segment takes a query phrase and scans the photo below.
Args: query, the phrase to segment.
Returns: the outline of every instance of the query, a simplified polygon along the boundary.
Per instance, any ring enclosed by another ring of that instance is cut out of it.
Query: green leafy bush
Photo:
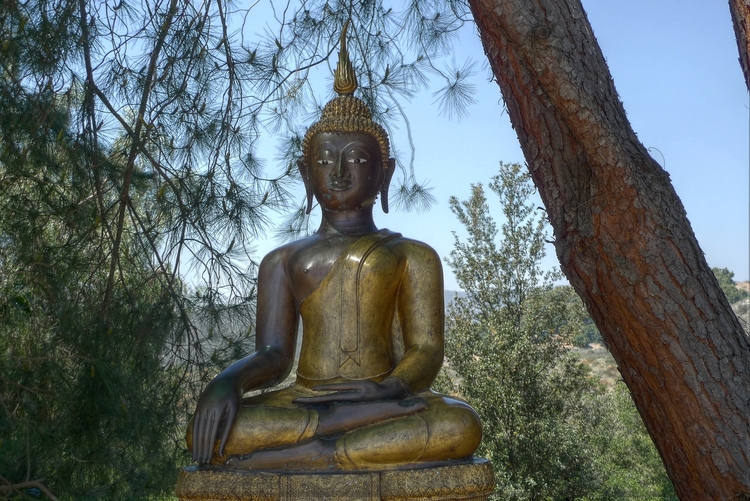
[[[587,314],[570,286],[553,286],[560,274],[540,270],[544,250],[544,225],[529,200],[533,190],[528,174],[522,173],[519,164],[500,164],[500,175],[493,177],[490,187],[499,197],[504,219],[498,232],[481,185],[472,185],[472,197],[463,202],[451,198],[451,207],[469,236],[464,241],[455,236],[455,248],[448,259],[466,296],[452,301],[446,323],[446,370],[442,372],[435,387],[465,397],[480,414],[485,435],[478,453],[493,461],[498,486],[493,499],[647,499],[675,496],[653,445],[626,391],[607,392],[570,350],[571,339],[594,340],[585,333]]]

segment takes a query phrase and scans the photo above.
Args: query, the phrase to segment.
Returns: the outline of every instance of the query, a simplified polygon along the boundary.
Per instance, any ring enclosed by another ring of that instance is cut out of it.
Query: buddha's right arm
[[[193,421],[192,440],[192,459],[199,463],[209,463],[213,454],[216,440],[220,438],[219,456],[223,456],[226,443],[241,404],[243,394],[248,391],[273,385],[285,376],[284,361],[288,356],[276,347],[266,346],[247,357],[233,364],[214,378],[204,390],[198,401]]]
[[[272,386],[283,381],[288,374],[291,363],[290,359],[291,355],[285,350],[277,346],[267,345],[259,348],[252,354],[234,363],[217,375],[214,381],[227,381],[241,395],[247,392]]]
[[[292,365],[298,317],[294,301],[283,266],[282,254],[275,250],[264,259],[259,270],[258,299],[256,322],[256,351],[222,371],[204,390],[197,404],[193,427],[193,459],[200,463],[208,463],[213,453],[213,448],[223,421],[221,437],[220,455],[223,455],[224,447],[240,406],[243,394],[248,391],[268,387],[283,381],[289,373]]]
[[[261,375],[254,370],[248,373],[243,379],[243,387],[247,391],[274,385],[282,382],[290,373],[293,361],[299,317],[292,288],[286,272],[286,259],[288,255],[288,248],[280,248],[268,254],[261,263],[258,276],[258,296],[256,312],[256,353],[263,355]],[[259,377],[267,378],[262,382]]]
[[[217,379],[225,379],[234,383],[234,387],[242,391],[242,393],[275,385],[281,382],[288,376],[292,366],[298,321],[298,316],[294,298],[285,269],[285,248],[280,248],[268,254],[261,263],[258,276],[258,295],[256,313],[256,351],[249,356],[233,364],[220,373]]]

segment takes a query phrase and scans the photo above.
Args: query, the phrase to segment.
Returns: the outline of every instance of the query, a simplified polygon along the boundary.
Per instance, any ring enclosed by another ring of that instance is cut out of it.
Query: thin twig
[[[48,498],[54,501],[60,501],[43,483],[44,479],[38,479],[36,480],[23,482],[14,484],[4,485],[0,486],[0,492],[15,491],[19,491],[22,489],[33,488],[37,488],[43,492]]]

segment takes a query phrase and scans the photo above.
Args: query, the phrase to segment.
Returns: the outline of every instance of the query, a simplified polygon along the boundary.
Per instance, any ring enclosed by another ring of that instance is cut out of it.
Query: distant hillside
[[[444,295],[445,309],[447,313],[449,306],[451,301],[456,297],[462,298],[466,297],[466,293],[463,291],[444,290]]]
[[[750,334],[750,298],[745,298],[731,305],[734,312],[738,317],[746,333]],[[750,292],[750,282],[744,281],[746,282],[736,282],[736,288]]]
[[[617,381],[621,380],[621,376],[617,368],[616,362],[606,347],[598,343],[592,343],[590,348],[573,348],[572,352],[578,355],[582,363],[590,368],[593,376],[608,388],[613,388]]]

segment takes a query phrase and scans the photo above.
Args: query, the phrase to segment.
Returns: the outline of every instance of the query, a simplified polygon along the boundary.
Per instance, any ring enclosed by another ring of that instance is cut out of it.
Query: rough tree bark
[[[735,37],[738,44],[739,56],[739,61],[745,78],[746,86],[750,91],[750,42],[749,38],[750,30],[750,0],[730,0],[729,5],[735,33]]]
[[[748,436],[750,385],[750,349],[747,338],[707,264],[667,173],[651,158],[631,128],[600,49],[579,0],[469,0],[489,61],[499,84],[531,172],[546,207],[554,231],[555,247],[562,269],[587,306],[614,357],[681,499],[740,499],[750,495],[750,441]]]

